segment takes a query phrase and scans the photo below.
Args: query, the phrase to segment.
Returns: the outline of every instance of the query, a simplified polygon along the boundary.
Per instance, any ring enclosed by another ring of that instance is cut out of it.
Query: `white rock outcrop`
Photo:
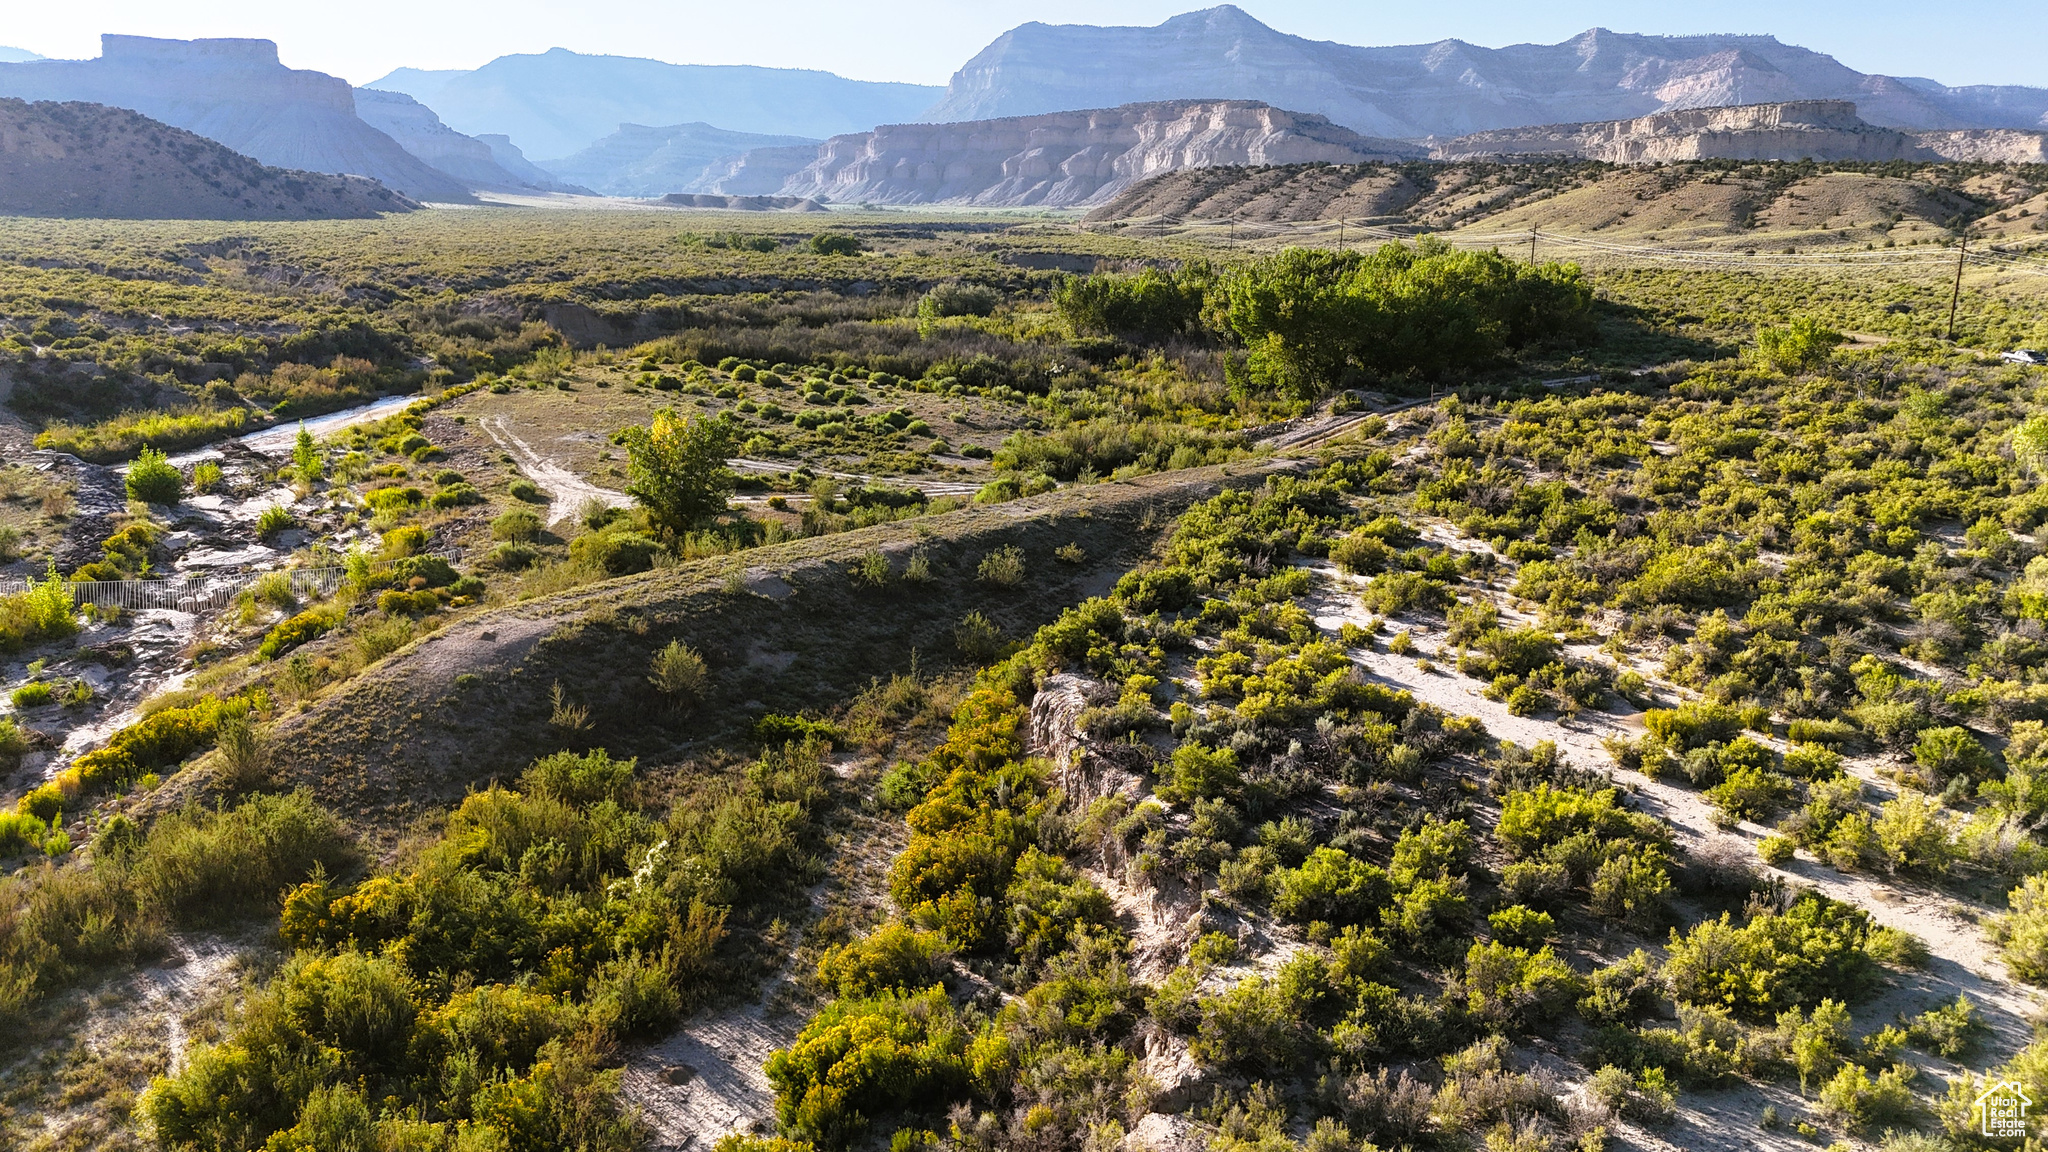
[[[1088,205],[1105,201],[1136,181],[1165,172],[1200,167],[1389,161],[1419,157],[1413,146],[1361,136],[1320,116],[1296,113],[1249,101],[1174,101],[963,123],[886,125],[871,132],[834,137],[819,148],[812,163],[788,178],[779,195],[876,204],[950,203],[995,207]]]
[[[1905,131],[1873,125],[1860,117],[1856,103],[1840,100],[1810,100],[1728,107],[1694,108],[1622,120],[1495,130],[1434,143],[1431,158],[1448,161],[1479,160],[1521,155],[1558,155],[1623,164],[1716,160],[1757,161],[1997,161],[2041,163],[2048,133],[2010,129],[1964,129]]]

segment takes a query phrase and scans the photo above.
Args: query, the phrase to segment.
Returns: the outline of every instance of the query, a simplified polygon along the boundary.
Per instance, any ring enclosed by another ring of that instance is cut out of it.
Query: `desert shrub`
[[[523,502],[544,504],[549,502],[550,497],[533,482],[524,478],[517,478],[508,483],[507,491],[510,496]]]
[[[70,587],[52,567],[43,581],[32,583],[25,591],[0,595],[0,652],[14,651],[30,645],[70,637],[77,633],[76,607]]]
[[[1390,617],[1413,611],[1438,612],[1450,604],[1454,598],[1446,585],[1421,573],[1406,571],[1389,571],[1375,578],[1360,595],[1361,604],[1376,615]]]
[[[1768,1020],[1787,1008],[1810,1006],[1831,995],[1853,1001],[1870,991],[1876,979],[1876,967],[1864,949],[1870,928],[1865,912],[1810,893],[1782,911],[1759,909],[1743,927],[1735,927],[1725,912],[1718,920],[1705,920],[1683,936],[1674,930],[1664,971],[1674,997],[1686,1003],[1724,1006],[1741,1017]]]
[[[272,506],[264,509],[258,516],[257,529],[259,537],[267,541],[297,525],[296,517],[288,508],[280,506]]]
[[[1981,780],[1997,767],[1991,755],[1968,729],[1957,727],[1936,727],[1922,730],[1913,750],[1915,763],[1930,774],[1937,784],[1959,775]]]
[[[1670,749],[1681,752],[1731,740],[1742,730],[1742,716],[1735,708],[1710,701],[1688,701],[1673,709],[1651,709],[1644,715],[1647,729]]]
[[[1906,1030],[1908,1043],[1945,1059],[1958,1060],[1966,1058],[1990,1032],[1990,1028],[1968,997],[1960,992],[1955,1002],[1925,1011],[1913,1019]]]
[[[806,244],[812,253],[823,256],[855,255],[864,250],[865,246],[859,238],[851,234],[838,232],[822,232],[812,236]]]
[[[1228,748],[1211,748],[1192,741],[1177,747],[1170,760],[1162,769],[1163,780],[1158,792],[1161,798],[1171,802],[1192,802],[1196,799],[1232,795],[1240,788],[1241,778],[1236,753]]]
[[[1027,849],[1018,857],[1005,897],[1009,919],[1006,941],[1012,953],[1025,965],[1039,965],[1055,955],[1080,946],[1080,936],[1101,936],[1114,928],[1114,909],[1107,893],[1059,859],[1034,848]]]
[[[679,640],[672,640],[655,654],[650,667],[650,682],[677,707],[687,707],[701,700],[710,683],[708,669],[700,654]]]
[[[997,290],[982,285],[947,282],[935,286],[918,301],[918,314],[921,319],[937,319],[964,316],[987,316],[994,312],[1001,299]]]
[[[403,647],[412,640],[414,633],[413,623],[401,616],[391,616],[385,619],[368,622],[357,629],[351,638],[360,656],[366,664],[375,662]]]
[[[183,496],[184,478],[167,460],[163,452],[153,448],[143,448],[128,469],[124,483],[129,498],[157,505],[174,505]]]
[[[1335,848],[1314,849],[1298,868],[1279,870],[1274,877],[1273,911],[1282,918],[1301,923],[1319,921],[1338,926],[1366,923],[1376,917],[1391,895],[1391,886],[1384,871]]]
[[[868,999],[841,999],[824,1006],[790,1045],[771,1056],[765,1072],[776,1090],[778,1118],[784,1133],[839,1148],[882,1116],[905,1110],[932,1112],[966,1095],[972,1083],[970,1038],[941,990],[935,988],[908,994],[887,993]]]
[[[512,508],[494,518],[491,524],[492,539],[517,543],[526,543],[537,539],[545,527],[538,513],[526,508]]]
[[[363,499],[364,505],[374,512],[401,512],[420,507],[426,503],[426,498],[419,488],[392,486],[374,489],[364,494]]]
[[[1782,372],[1791,373],[1816,370],[1825,366],[1832,356],[1834,348],[1844,342],[1844,337],[1811,316],[1800,316],[1783,325],[1759,325],[1756,330],[1756,355],[1762,362]]]
[[[1899,1064],[1880,1072],[1874,1080],[1862,1065],[1845,1064],[1821,1089],[1819,1095],[1821,1110],[1853,1129],[1871,1131],[1912,1123],[1922,1110],[1909,1085],[1917,1073],[1910,1065]]]
[[[224,483],[225,479],[223,470],[217,462],[210,460],[202,460],[194,465],[192,477],[192,489],[195,493],[208,494],[220,488]]]
[[[1549,913],[1532,909],[1524,905],[1517,904],[1488,914],[1487,921],[1496,940],[1512,947],[1526,948],[1539,946],[1556,932],[1555,920]]]
[[[1025,574],[1025,559],[1023,551],[1012,544],[995,550],[983,556],[977,570],[977,578],[985,583],[1004,588],[1016,587],[1023,582]]]
[[[440,489],[429,498],[429,507],[439,510],[482,504],[486,501],[481,492],[468,483],[456,483]]]
[[[890,992],[915,993],[937,984],[943,944],[935,934],[917,932],[900,922],[890,921],[856,941],[829,949],[818,963],[818,981],[841,998],[858,999]]]
[[[244,714],[257,705],[257,699],[239,697],[225,700],[210,695],[189,706],[165,708],[113,733],[103,747],[83,754],[52,783],[64,791],[97,791],[128,785],[146,773],[164,773],[211,745],[221,719],[228,714]]]
[[[1581,980],[1545,946],[1532,951],[1496,941],[1473,944],[1466,955],[1463,985],[1471,1013],[1480,1023],[1495,1030],[1524,1030],[1553,1019],[1577,999]]]
[[[257,652],[261,659],[272,660],[300,646],[324,635],[341,622],[343,613],[337,608],[325,607],[309,609],[280,622],[269,630]]]
[[[529,795],[555,800],[572,806],[585,807],[605,801],[617,803],[624,800],[636,767],[635,759],[614,760],[602,748],[585,754],[562,752],[536,760],[521,774],[520,787]]]
[[[1002,630],[984,614],[978,610],[968,614],[954,629],[953,636],[956,648],[972,662],[984,663],[998,657],[1006,646],[1007,642]]]
[[[519,571],[532,567],[539,558],[538,550],[526,544],[506,542],[495,545],[487,555],[485,561],[493,567],[509,571]]]
[[[1663,989],[1655,961],[1641,948],[1614,964],[1596,969],[1585,978],[1585,994],[1578,1003],[1580,1014],[1593,1023],[1616,1024],[1629,1022],[1653,1012]]]
[[[655,555],[660,551],[660,545],[645,534],[628,531],[587,532],[570,541],[570,558],[573,563],[602,569],[612,577],[646,571],[652,567]]]
[[[47,706],[55,702],[56,694],[51,684],[46,681],[32,681],[16,687],[9,695],[10,704],[17,710],[25,710]]]
[[[1794,795],[1794,787],[1789,780],[1775,772],[1744,765],[1727,773],[1720,782],[1706,791],[1706,798],[1730,820],[1762,819]]]
[[[1934,872],[1943,871],[1956,855],[1953,826],[1938,801],[1921,793],[1907,789],[1881,806],[1879,815],[1870,827],[1889,865],[1895,870]]]

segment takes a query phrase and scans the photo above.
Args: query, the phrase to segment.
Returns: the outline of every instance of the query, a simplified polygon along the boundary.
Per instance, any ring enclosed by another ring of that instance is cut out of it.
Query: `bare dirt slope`
[[[277,761],[332,809],[387,830],[486,781],[515,774],[536,756],[586,741],[580,733],[551,723],[555,684],[570,705],[589,709],[589,730],[606,732],[612,754],[658,756],[683,751],[700,739],[741,729],[765,711],[796,712],[815,700],[842,697],[872,677],[908,667],[915,654],[927,667],[953,659],[952,631],[967,612],[981,609],[1012,636],[1022,637],[1080,599],[1100,592],[1144,556],[1180,509],[1229,485],[1252,484],[1297,462],[1279,461],[1257,467],[1223,466],[1064,490],[1039,497],[753,550],[742,560],[705,560],[604,582],[472,617],[416,642],[276,729]],[[646,678],[652,654],[674,639],[701,651],[712,671],[709,694],[687,715],[667,708]],[[1012,588],[989,584],[977,575],[984,557],[1006,547],[1021,551],[1025,577]],[[873,549],[889,555],[895,575],[881,588],[859,582],[851,563]],[[933,578],[915,585],[900,576],[916,551],[927,558]],[[1072,543],[1085,557],[1074,563],[1053,554]]]

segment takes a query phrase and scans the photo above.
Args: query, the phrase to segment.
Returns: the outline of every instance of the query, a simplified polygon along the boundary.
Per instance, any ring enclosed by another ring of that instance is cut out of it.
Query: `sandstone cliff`
[[[1630,165],[1712,159],[1745,161],[1800,160],[1876,162],[1943,160],[2041,162],[2048,134],[2008,129],[1968,129],[1910,132],[1872,125],[1859,116],[1857,105],[1846,101],[1801,101],[1784,103],[1682,110],[1625,120],[1497,130],[1434,143],[1432,158],[1453,161],[1546,154]]]
[[[36,100],[91,102],[135,110],[151,118],[204,136],[265,164],[299,170],[368,176],[415,200],[468,201],[468,191],[458,180],[427,165],[357,116],[352,92],[346,81],[320,73],[283,67],[272,42],[261,40],[165,40],[107,34],[99,59],[0,64],[0,95]]]
[[[966,123],[888,125],[866,133],[834,137],[819,148],[815,160],[784,183],[781,195],[878,204],[953,203],[980,206],[1073,206],[1102,202],[1136,181],[1167,171],[1215,166],[1362,162],[1419,156],[1410,145],[1360,136],[1325,119],[1244,101],[1176,101]]]
[[[2010,86],[1958,88],[1856,72],[1829,56],[1759,35],[1641,36],[1595,28],[1560,44],[1486,48],[1454,40],[1409,46],[1353,47],[1278,33],[1231,5],[1185,14],[1150,28],[1025,24],[1002,35],[953,75],[945,98],[925,114],[925,120],[969,120],[1189,97],[1247,99],[1318,114],[1363,133],[1394,137],[1448,136],[1524,125],[1621,119],[1686,108],[1816,99],[1853,99],[1872,123],[1910,128],[2048,127],[2048,89]]]
[[[264,166],[211,140],[123,109],[84,103],[29,102],[0,97],[0,215],[156,219],[284,220],[369,217],[418,206],[367,179],[285,170]]]

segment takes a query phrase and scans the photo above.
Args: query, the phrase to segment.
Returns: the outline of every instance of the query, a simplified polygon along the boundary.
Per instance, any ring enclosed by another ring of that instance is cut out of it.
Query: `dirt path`
[[[547,521],[551,525],[572,518],[584,503],[594,499],[610,507],[626,507],[631,499],[623,493],[597,486],[550,458],[542,455],[513,431],[509,418],[501,415],[481,417],[477,422],[499,446],[514,455],[523,474],[552,495]]]
[[[925,480],[913,477],[888,477],[842,472],[811,466],[810,471],[816,475],[860,484],[914,489],[932,497],[953,496],[972,496],[980,490],[981,485],[954,481]],[[728,466],[738,472],[769,473],[785,473],[802,466],[747,458],[734,458],[727,461]]]

